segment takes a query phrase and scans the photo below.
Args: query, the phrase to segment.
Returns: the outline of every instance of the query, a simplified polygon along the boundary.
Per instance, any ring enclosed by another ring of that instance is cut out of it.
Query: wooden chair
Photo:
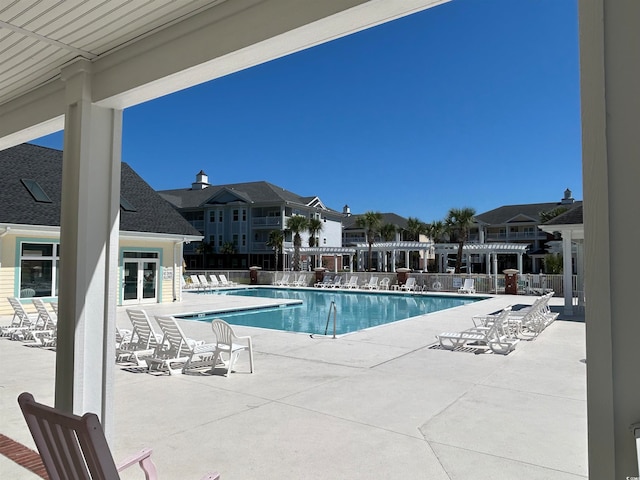
[[[150,457],[152,450],[147,448],[128,458],[117,466],[114,462],[101,425],[97,415],[88,412],[82,416],[65,413],[59,410],[36,402],[30,393],[24,392],[17,399],[48,474],[50,480],[87,479],[106,480],[119,480],[119,472],[138,463],[144,472],[146,480],[158,480],[157,471]],[[219,473],[209,473],[200,480],[219,480]]]

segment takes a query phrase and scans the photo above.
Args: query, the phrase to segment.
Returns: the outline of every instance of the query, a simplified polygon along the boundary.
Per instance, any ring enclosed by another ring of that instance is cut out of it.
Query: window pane
[[[21,276],[20,283],[21,297],[25,296],[47,297],[52,295],[52,260],[22,260],[21,265]]]
[[[53,255],[53,244],[22,243],[22,256],[36,256],[38,257],[49,256],[49,257]]]

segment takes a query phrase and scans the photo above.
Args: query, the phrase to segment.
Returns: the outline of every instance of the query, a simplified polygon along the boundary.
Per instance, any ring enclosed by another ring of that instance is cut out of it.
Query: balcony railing
[[[266,216],[268,217],[252,217],[252,225],[257,227],[264,226],[279,226],[282,224],[281,217]]]

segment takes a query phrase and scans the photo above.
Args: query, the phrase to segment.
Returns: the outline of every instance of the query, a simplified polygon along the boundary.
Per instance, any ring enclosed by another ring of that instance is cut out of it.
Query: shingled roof
[[[176,207],[181,209],[198,208],[211,203],[216,203],[216,197],[232,195],[237,197],[238,202],[250,204],[266,204],[270,203],[279,204],[286,202],[307,206],[317,197],[301,196],[265,181],[252,182],[220,185],[211,185],[203,189],[194,189],[188,188],[158,191],[160,195]]]
[[[382,219],[382,224],[391,224],[403,229],[407,227],[407,219],[398,215],[394,213],[381,213]],[[365,215],[363,214],[356,214],[345,217],[343,221],[344,229],[363,229],[357,226],[357,220]]]
[[[511,222],[532,221],[537,223],[541,223],[540,213],[549,211],[559,207],[564,207],[571,209],[578,205],[582,205],[582,201],[575,201],[574,203],[568,204],[564,204],[560,202],[536,203],[532,204],[508,205],[499,207],[490,211],[476,215],[475,218],[479,222],[491,225],[507,224]]]
[[[0,152],[0,166],[2,173],[0,184],[0,223],[27,225],[60,226],[60,218],[62,183],[62,151],[30,144],[22,144]],[[139,232],[195,236],[202,236],[169,203],[162,198],[126,163],[121,163],[121,196],[132,206],[134,211],[121,210],[120,221],[120,231]],[[52,201],[49,203],[36,201],[21,180],[35,180]]]
[[[553,218],[543,225],[579,225],[583,224],[583,207],[582,203],[575,206],[569,210]]]

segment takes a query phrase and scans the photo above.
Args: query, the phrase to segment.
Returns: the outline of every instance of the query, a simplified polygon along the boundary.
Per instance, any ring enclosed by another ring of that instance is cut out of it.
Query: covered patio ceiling
[[[41,0],[37,2],[14,2],[0,9],[0,116],[0,150],[60,130],[64,127],[65,101],[64,67],[81,58],[91,62],[91,95],[95,104],[103,107],[121,109],[156,98],[410,14],[449,0],[277,0],[195,0],[187,2],[168,0],[133,2],[126,0],[77,0],[61,2],[57,0]]]

